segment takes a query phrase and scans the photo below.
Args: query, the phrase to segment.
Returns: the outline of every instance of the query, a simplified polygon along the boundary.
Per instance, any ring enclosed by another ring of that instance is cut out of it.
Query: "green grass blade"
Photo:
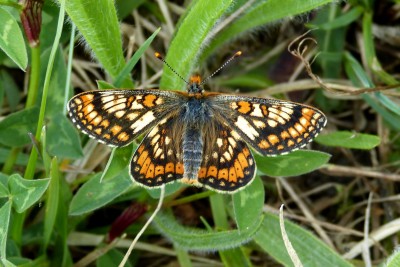
[[[207,36],[212,29],[223,14],[228,11],[233,0],[217,0],[213,1],[195,1],[191,7],[187,9],[187,11],[177,33],[171,43],[165,60],[182,76],[186,79],[192,73],[193,67],[196,63],[196,59],[201,51],[201,47],[206,43]],[[185,82],[183,81],[166,66],[164,66],[164,73],[161,79],[160,88],[170,90],[180,90],[185,87]]]
[[[140,47],[134,54],[128,62],[120,72],[116,78],[114,82],[114,86],[117,88],[121,86],[123,82],[129,75],[132,70],[141,57],[150,45],[154,39],[161,29],[162,28],[158,28]]]
[[[247,11],[239,18],[231,23],[218,34],[205,49],[202,54],[201,61],[208,57],[219,48],[230,40],[247,31],[281,19],[295,16],[326,4],[332,2],[332,0],[310,0],[306,1],[290,0],[286,0],[283,2],[280,0],[271,0],[267,1],[255,1]]]
[[[68,0],[66,3],[66,11],[79,30],[99,61],[107,71],[113,78],[116,78],[125,65],[125,62],[122,51],[122,46],[119,23],[114,4],[114,1],[102,0],[89,0],[85,1],[77,0]],[[127,80],[123,80],[127,82],[122,85],[125,87],[132,87],[133,84]]]
[[[58,158],[54,157],[51,162],[50,178],[50,182],[49,189],[47,192],[47,196],[45,213],[44,230],[44,236],[43,247],[45,251],[49,243],[51,235],[54,231],[54,227],[57,216],[57,212],[58,208],[60,191],[60,174],[59,172],[57,159]]]

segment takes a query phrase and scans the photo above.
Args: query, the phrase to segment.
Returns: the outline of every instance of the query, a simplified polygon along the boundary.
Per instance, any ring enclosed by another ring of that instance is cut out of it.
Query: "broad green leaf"
[[[0,198],[4,198],[9,196],[9,192],[7,187],[2,183],[0,181]]]
[[[73,198],[70,205],[69,214],[74,216],[79,215],[90,212],[103,206],[107,204],[131,188],[132,182],[129,176],[127,169],[123,169],[120,174],[111,179],[106,179],[100,182],[101,174],[98,174],[93,177],[80,188]]]
[[[263,184],[259,176],[257,175],[252,183],[244,189],[233,195],[233,205],[234,213],[238,229],[241,231],[250,227],[260,218],[264,204],[265,191],[264,190]]]
[[[100,181],[103,181],[103,179],[108,180],[106,179],[111,179],[114,177],[129,165],[130,162],[132,157],[132,152],[133,146],[136,151],[136,144],[130,144],[130,145],[120,148],[115,148],[113,149],[109,159],[101,177]]]
[[[13,206],[18,213],[22,213],[38,201],[42,196],[46,190],[49,184],[50,179],[43,179],[29,180],[25,179],[18,174],[14,174],[9,177],[8,185],[10,192],[10,196],[12,199]]]
[[[186,9],[186,13],[182,16],[179,28],[174,38],[171,42],[166,59],[167,62],[184,78],[189,77],[196,62],[197,57],[201,51],[201,47],[206,43],[206,37],[223,15],[223,14],[229,10],[232,0],[215,0],[213,1],[193,1],[191,5]],[[164,66],[164,73],[161,80],[160,88],[171,90],[182,90],[185,86],[185,82],[182,80],[166,66]],[[198,21],[200,17],[202,21]]]
[[[0,69],[0,94],[2,94],[2,92],[5,94],[7,101],[10,107],[11,111],[15,111],[17,109],[17,105],[19,104],[21,96],[18,85],[16,84],[14,79],[8,72],[3,69]],[[2,101],[0,101],[0,108],[2,105]],[[0,95],[1,99],[4,95]]]
[[[114,1],[104,0],[88,0],[84,1],[78,0],[68,0],[66,3],[66,10],[71,20],[77,27],[87,43],[93,51],[96,57],[107,71],[113,78],[116,78],[125,65],[125,62],[122,51],[122,44],[120,31],[120,27],[114,4]],[[122,87],[131,87],[134,85],[126,79]]]
[[[380,139],[378,136],[353,132],[343,131],[337,131],[332,133],[320,135],[316,138],[316,142],[328,146],[343,147],[353,149],[365,149],[369,150],[379,145],[380,143]]]
[[[290,240],[303,265],[309,267],[331,266],[340,267],[351,267],[352,265],[348,262],[342,259],[343,258],[312,234],[299,226],[289,221],[285,221],[285,229]],[[284,244],[281,233],[278,216],[273,214],[267,213],[260,229],[254,237],[255,242],[269,255],[284,266],[293,266]]]
[[[54,227],[57,216],[57,212],[59,200],[60,192],[60,172],[59,172],[57,159],[55,156],[51,161],[50,180],[49,190],[47,191],[47,195],[45,211],[44,231],[43,244],[43,248],[46,249],[49,243],[51,235],[54,231]]]
[[[1,23],[0,32],[0,47],[15,63],[20,69],[25,70],[27,66],[28,60],[25,42],[22,33],[21,29],[19,27],[18,23],[15,19],[9,12],[4,9],[0,7],[0,19]]]
[[[185,185],[179,182],[174,182],[165,185],[165,193],[164,195],[165,197],[170,195],[174,193],[178,190],[184,186]],[[160,198],[161,190],[160,188],[156,188],[154,189],[146,189],[147,193],[153,198],[155,199],[159,199]]]
[[[291,176],[296,176],[311,172],[319,168],[330,160],[331,155],[323,152],[308,150],[297,150],[287,155],[272,157],[263,157],[259,155],[255,154],[254,156],[256,160],[258,169],[263,173],[269,176],[275,177],[284,176],[286,177]]]
[[[310,0],[306,1],[290,0],[285,0],[284,4],[282,0],[271,0],[267,1],[256,1],[249,7],[247,9],[244,14],[237,19],[230,23],[220,32],[213,38],[209,44],[205,45],[205,48],[202,54],[201,61],[205,60],[207,58],[225,43],[245,32],[260,26],[282,19],[292,17],[311,10],[331,2],[333,0]]]
[[[248,267],[252,266],[249,256],[245,252],[240,246],[236,248],[221,251],[219,251],[219,254],[223,263],[223,266],[236,267]]]
[[[31,139],[29,137],[28,133],[35,133],[39,114],[39,109],[36,107],[27,109],[13,113],[0,122],[0,143],[6,146],[12,146],[17,147],[25,145],[31,143]]]
[[[0,258],[2,258],[2,259],[6,257],[6,250],[8,231],[11,213],[11,205],[12,207],[11,201],[7,201],[0,209]]]
[[[254,224],[250,227],[241,231],[237,230],[213,231],[207,231],[199,229],[182,226],[170,215],[161,212],[157,214],[154,220],[155,226],[177,246],[184,249],[194,251],[210,251],[231,249],[239,246],[249,241],[261,226],[262,219],[254,222]]]
[[[389,258],[386,262],[385,267],[396,267],[400,266],[400,251],[397,249]]]
[[[47,132],[47,150],[51,156],[56,156],[63,159],[64,158],[76,159],[83,156],[83,152],[80,144],[80,140],[78,132],[72,124],[66,117],[62,112],[58,112],[49,118]]]

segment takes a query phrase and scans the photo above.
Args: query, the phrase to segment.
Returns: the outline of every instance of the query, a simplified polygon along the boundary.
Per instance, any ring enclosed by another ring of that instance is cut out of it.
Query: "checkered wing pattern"
[[[253,147],[260,154],[269,156],[285,154],[297,149],[303,147],[315,138],[326,124],[327,120],[325,115],[320,111],[313,107],[293,102],[233,95],[220,95],[210,94],[210,98],[214,104],[214,108],[221,120],[226,122],[229,126],[239,134],[243,140]]]
[[[134,154],[130,166],[132,178],[137,182],[143,186],[152,188],[161,186],[163,184],[175,181],[182,178],[184,171],[179,142],[182,132],[178,128],[176,116],[171,116],[170,118],[162,120],[159,124],[152,129],[143,140]]]
[[[203,159],[200,170],[198,174],[198,182],[208,188],[214,190],[225,193],[233,192],[245,187],[249,183],[251,182],[255,175],[256,167],[254,159],[249,148],[236,132],[229,127],[221,123],[215,125],[216,127],[216,138],[211,140],[207,140],[210,153],[203,155]]]
[[[78,128],[91,137],[101,142],[111,146],[121,147],[130,143],[139,135],[155,126],[161,118],[168,116],[171,104],[180,96],[169,91],[149,90],[100,90],[96,91],[84,92],[73,97],[68,104],[68,114],[72,121]]]

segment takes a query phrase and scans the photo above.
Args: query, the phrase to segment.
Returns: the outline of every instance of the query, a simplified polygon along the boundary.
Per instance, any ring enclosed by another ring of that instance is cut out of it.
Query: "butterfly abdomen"
[[[190,127],[184,131],[183,138],[182,146],[183,152],[183,157],[184,173],[183,177],[192,180],[196,180],[200,167],[202,161],[203,147],[202,135],[201,134],[200,129],[196,128]]]

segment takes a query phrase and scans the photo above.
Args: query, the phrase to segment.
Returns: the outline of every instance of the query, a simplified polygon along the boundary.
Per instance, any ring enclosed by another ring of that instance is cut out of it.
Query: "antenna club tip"
[[[234,56],[237,57],[242,55],[242,51],[237,51]]]
[[[155,52],[154,54],[156,58],[162,59],[162,57],[160,53],[159,52]]]

